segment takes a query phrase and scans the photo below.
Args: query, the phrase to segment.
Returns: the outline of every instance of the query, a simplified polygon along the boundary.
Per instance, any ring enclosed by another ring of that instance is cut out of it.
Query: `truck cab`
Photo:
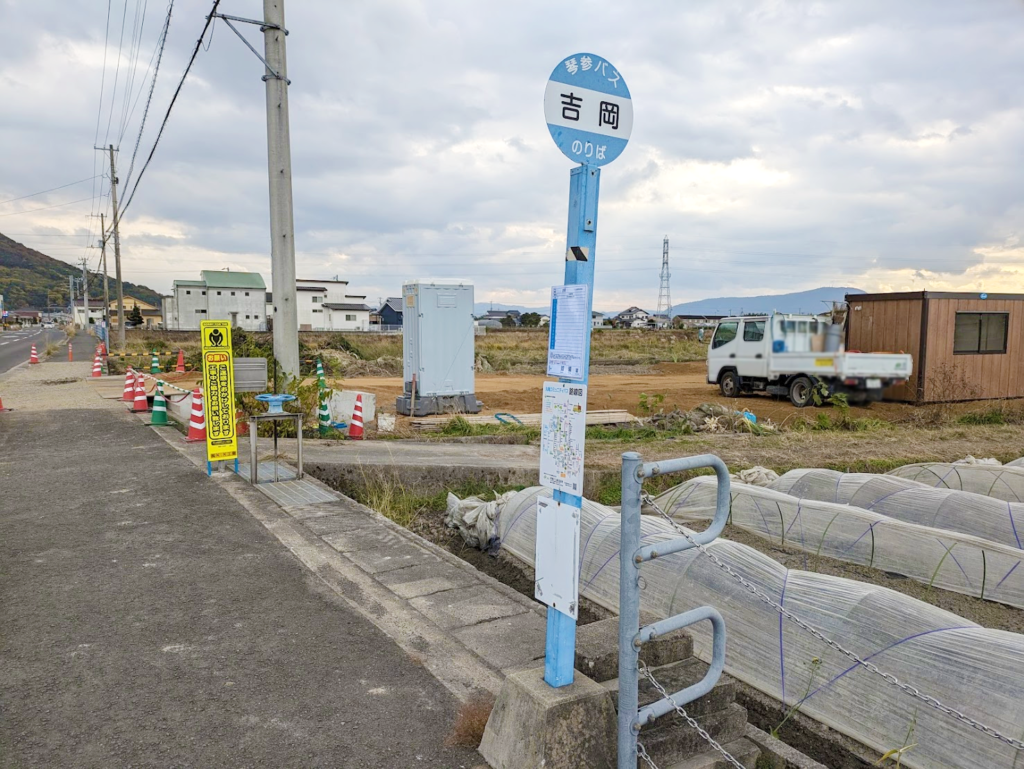
[[[802,407],[835,393],[844,393],[851,403],[863,403],[881,400],[884,387],[905,382],[912,372],[912,358],[905,354],[873,353],[848,353],[843,350],[842,326],[815,315],[770,314],[724,318],[720,320],[710,341],[707,356],[707,382],[717,384],[725,397],[738,397],[741,393],[766,392],[773,395],[788,396],[793,405]]]

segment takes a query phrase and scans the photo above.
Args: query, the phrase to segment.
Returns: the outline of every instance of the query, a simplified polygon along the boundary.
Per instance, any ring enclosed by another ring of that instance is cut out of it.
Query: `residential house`
[[[90,299],[89,305],[88,322],[94,324],[100,323],[104,317],[103,305],[101,300]],[[77,327],[84,327],[86,324],[86,319],[84,303],[82,299],[74,299],[73,321]]]
[[[650,326],[652,315],[639,307],[633,306],[614,317],[612,324],[617,328],[646,328]]]
[[[495,321],[507,325],[501,322],[506,318],[511,318],[515,326],[521,326],[521,312],[514,310],[497,310],[491,309],[478,319],[480,320]]]
[[[134,307],[138,307],[143,317],[143,325],[147,328],[164,328],[164,317],[163,300],[159,307],[130,295],[124,295],[123,300],[123,306],[127,324],[129,315]],[[112,299],[108,308],[108,315],[111,325],[116,327],[117,321],[117,299]]]
[[[397,327],[403,326],[403,300],[400,296],[387,299],[377,312],[380,318],[380,328]]]
[[[297,310],[299,330],[315,331],[320,330],[369,330],[371,308],[365,304],[366,295],[351,295],[347,293],[348,281],[331,280],[297,279]]]

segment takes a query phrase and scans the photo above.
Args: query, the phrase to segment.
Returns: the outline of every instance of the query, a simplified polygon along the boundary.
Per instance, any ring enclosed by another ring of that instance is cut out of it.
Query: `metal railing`
[[[644,464],[636,452],[623,453],[620,547],[619,655],[618,732],[617,741],[618,769],[635,769],[638,756],[637,740],[642,726],[710,692],[717,683],[724,668],[726,637],[724,619],[711,607],[700,607],[639,628],[640,570],[641,563],[709,543],[719,536],[727,522],[730,506],[730,476],[725,464],[717,456],[705,455]],[[642,481],[650,477],[705,467],[713,468],[718,479],[715,517],[703,533],[640,547]],[[639,709],[639,656],[642,645],[664,634],[705,620],[711,621],[713,629],[712,660],[708,671],[702,681]]]

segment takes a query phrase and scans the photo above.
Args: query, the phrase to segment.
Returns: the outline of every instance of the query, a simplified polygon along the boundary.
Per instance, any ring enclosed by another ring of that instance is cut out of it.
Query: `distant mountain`
[[[784,294],[735,297],[723,297],[700,300],[675,305],[672,310],[672,315],[730,315],[779,312],[786,313],[818,313],[829,309],[831,301],[843,301],[846,294],[866,293],[861,289],[849,287],[821,287],[815,289]]]
[[[73,265],[50,257],[0,234],[0,292],[4,297],[4,304],[6,309],[43,308],[50,306],[68,307],[69,303],[68,275],[81,277],[81,270]],[[145,286],[123,282],[124,295],[130,295],[147,302],[159,305],[160,294]],[[89,272],[89,295],[91,300],[99,300],[102,305],[103,293],[102,274]],[[112,278],[109,282],[110,297],[116,296],[116,282]]]

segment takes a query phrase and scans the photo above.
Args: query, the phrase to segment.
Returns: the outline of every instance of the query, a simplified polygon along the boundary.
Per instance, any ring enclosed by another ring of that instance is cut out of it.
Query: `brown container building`
[[[904,352],[913,355],[913,376],[907,383],[886,389],[885,399],[919,403],[1024,397],[1024,294],[925,292],[881,294],[848,294],[846,298],[849,308],[846,332],[846,350],[865,352]]]

